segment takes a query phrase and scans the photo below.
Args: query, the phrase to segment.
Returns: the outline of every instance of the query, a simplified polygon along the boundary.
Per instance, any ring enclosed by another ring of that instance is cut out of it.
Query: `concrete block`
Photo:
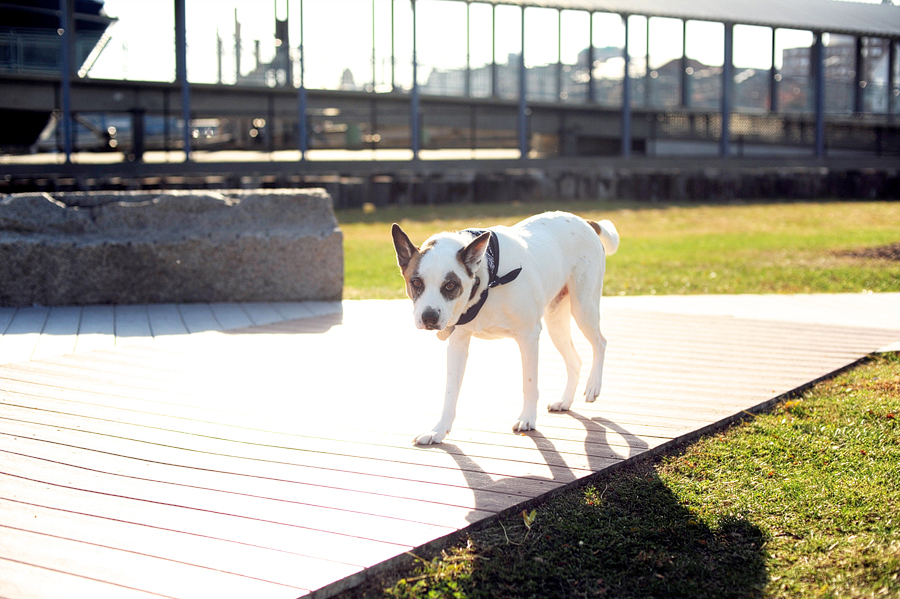
[[[267,190],[127,192],[36,194],[13,194],[0,200],[0,306],[204,302],[340,300],[343,286],[342,235],[334,215],[330,198],[323,190]]]

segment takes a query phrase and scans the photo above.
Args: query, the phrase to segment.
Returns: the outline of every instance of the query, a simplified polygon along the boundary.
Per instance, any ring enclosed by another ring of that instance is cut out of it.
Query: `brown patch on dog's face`
[[[423,279],[419,276],[418,269],[418,264],[421,259],[421,253],[416,256],[414,260],[403,274],[406,281],[406,290],[408,297],[414,301],[424,292],[425,286]],[[406,276],[408,272],[410,276]]]
[[[461,294],[463,289],[460,277],[456,273],[452,272],[448,272],[441,287],[441,294],[446,300],[451,301],[456,300]]]

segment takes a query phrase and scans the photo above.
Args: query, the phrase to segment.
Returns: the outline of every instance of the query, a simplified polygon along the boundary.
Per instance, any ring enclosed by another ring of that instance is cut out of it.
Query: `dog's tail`
[[[619,246],[620,238],[616,228],[612,222],[608,220],[604,220],[599,222],[591,221],[587,221],[599,236],[607,256],[614,254],[617,250]]]

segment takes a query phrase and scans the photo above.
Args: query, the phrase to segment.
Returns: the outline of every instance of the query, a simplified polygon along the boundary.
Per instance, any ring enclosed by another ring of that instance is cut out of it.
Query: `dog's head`
[[[418,249],[398,224],[392,226],[392,234],[399,267],[406,283],[407,295],[413,300],[415,325],[421,329],[441,331],[457,321],[469,303],[476,276],[481,267],[491,234],[487,231],[473,240],[464,234],[452,233],[443,233],[431,237]]]

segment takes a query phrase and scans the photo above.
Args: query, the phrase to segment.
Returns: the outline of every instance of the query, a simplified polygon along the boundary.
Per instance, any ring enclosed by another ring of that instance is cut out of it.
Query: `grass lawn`
[[[569,490],[539,505],[533,512],[509,515],[462,539],[431,561],[422,560],[414,569],[387,572],[346,597],[475,598],[662,597],[900,597],[900,355],[884,355],[825,382],[775,409],[668,455],[605,473],[586,487]],[[586,201],[531,204],[392,207],[365,214],[362,210],[337,211],[345,239],[345,298],[403,298],[403,289],[390,239],[390,223],[399,221],[416,244],[441,230],[512,223],[543,210],[562,209],[590,218],[613,220],[622,236],[620,251],[608,261],[605,294],[766,293],[900,291],[900,261],[874,257],[864,250],[900,244],[900,202],[763,203],[734,205],[669,205]]]
[[[360,210],[341,210],[336,213],[345,237],[345,299],[388,299],[405,297],[390,237],[390,223],[399,222],[417,245],[437,231],[513,223],[543,210],[562,209],[593,219],[608,218],[615,223],[622,237],[620,250],[609,262],[605,286],[605,295],[721,293],[774,293],[900,291],[900,262],[855,256],[853,252],[900,242],[900,202],[765,203],[738,205],[663,205],[643,203],[570,201],[506,205],[469,205],[388,207],[368,214]]]
[[[390,573],[354,592],[354,597],[557,598],[586,597],[787,597],[900,597],[900,355],[883,355],[817,386],[770,412],[687,446],[678,452],[604,474],[584,488],[570,490],[538,506],[533,512],[507,516],[446,549],[442,555],[411,570]]]

